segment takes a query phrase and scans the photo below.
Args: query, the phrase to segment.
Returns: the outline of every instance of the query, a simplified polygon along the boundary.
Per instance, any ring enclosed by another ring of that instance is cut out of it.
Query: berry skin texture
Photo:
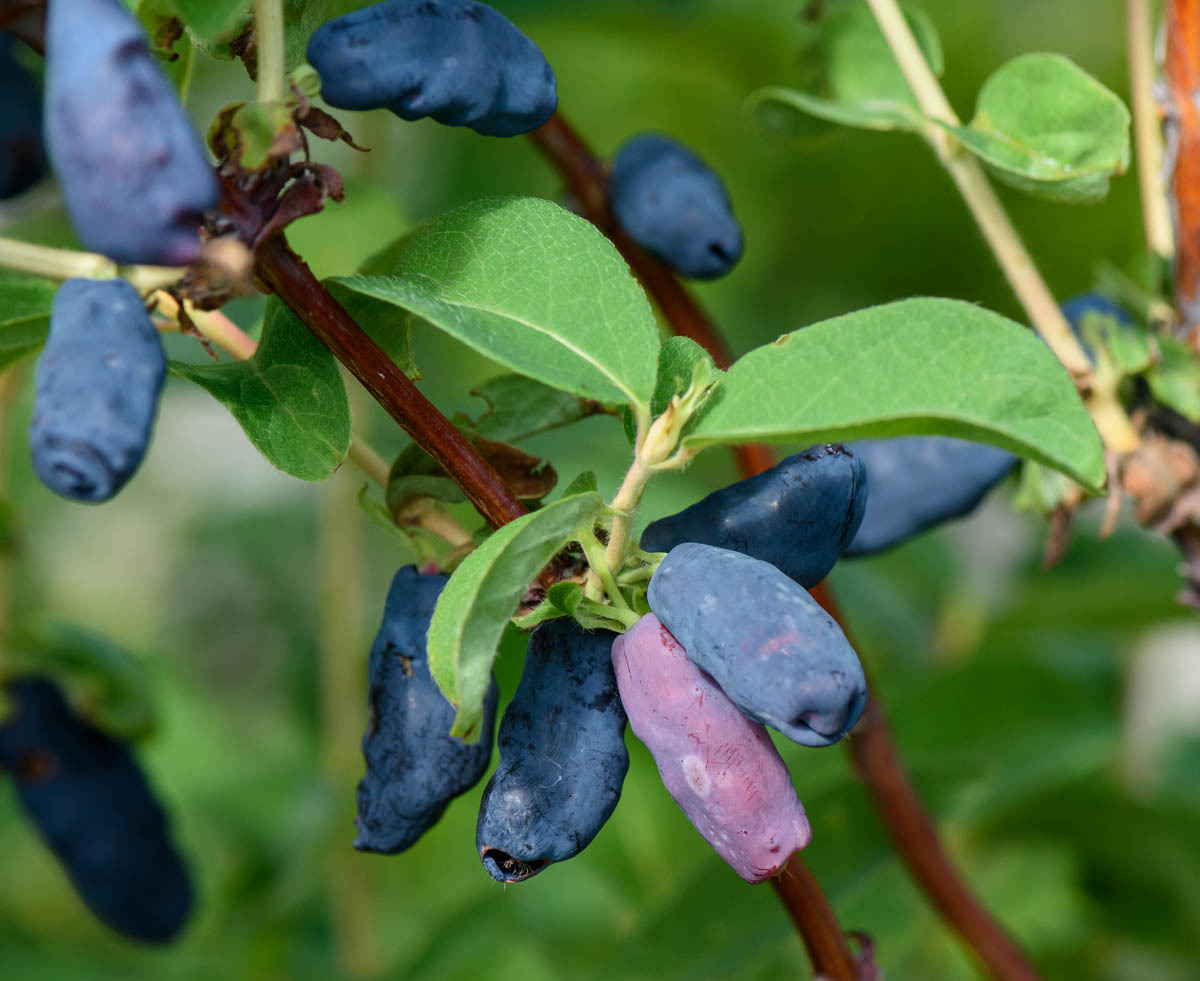
[[[20,804],[66,872],[83,902],[104,924],[132,939],[154,943],[168,942],[184,927],[193,906],[193,893],[188,870],[170,839],[166,817],[128,748],[73,714],[56,686],[41,678],[25,678],[8,683],[7,692],[15,704],[15,713],[0,724],[0,766],[12,775]]]
[[[744,251],[744,239],[722,180],[707,164],[687,148],[665,136],[651,133],[632,137],[619,148],[613,161],[608,189],[615,219],[636,243],[681,274],[696,279],[713,279],[726,275],[739,261]]]
[[[14,57],[19,43],[13,36],[0,33],[0,102],[0,199],[12,198],[39,181],[47,170],[42,137],[42,116],[41,95],[32,76]]]
[[[386,108],[408,121],[429,117],[445,125],[468,127],[485,136],[510,137],[536,129],[549,119],[557,107],[556,77],[539,48],[496,10],[472,0],[385,0],[326,23],[310,37],[306,58],[321,76],[323,100],[338,108],[355,110]]]
[[[824,579],[855,534],[864,515],[868,497],[866,471],[854,452],[840,445],[824,445],[793,455],[769,470],[716,491],[685,510],[651,523],[640,539],[643,550],[662,553],[687,540],[742,553],[770,563],[808,589]]]
[[[369,656],[369,695],[371,718],[362,742],[367,773],[358,786],[355,849],[392,855],[408,848],[441,817],[451,800],[467,791],[483,777],[490,760],[498,690],[493,680],[485,699],[482,739],[470,745],[448,735],[456,712],[431,677],[427,656],[426,635],[436,602],[449,577],[442,575],[420,576],[414,566],[403,567],[395,574],[387,598],[384,617]]]
[[[590,843],[616,806],[629,762],[623,736],[627,719],[619,698],[611,660],[613,633],[605,631],[587,632],[571,620],[552,620],[537,627],[530,640],[519,686],[502,719],[498,736],[499,757],[498,768],[483,792],[475,841],[485,868],[499,882],[515,882],[531,877],[551,863],[573,858]]]
[[[217,181],[200,142],[171,85],[162,74],[146,44],[142,29],[120,0],[50,0],[46,36],[45,139],[73,227],[85,247],[123,263],[185,265],[196,259],[201,245],[198,232],[202,214],[218,203]]]
[[[707,842],[746,882],[759,883],[780,871],[792,853],[805,847],[811,839],[811,828],[784,763],[764,727],[747,719],[706,674],[692,663],[681,646],[652,613],[613,643],[612,659],[621,697],[633,731],[652,753],[667,791]]]
[[[682,543],[670,551],[651,578],[647,596],[650,608],[699,668],[708,673],[729,699],[751,720],[772,727],[799,744],[816,747],[830,745],[844,736],[859,718],[866,701],[866,685],[862,667],[839,626],[804,589],[771,564],[736,552],[696,543]]]
[[[73,280],[66,281],[56,294],[51,313],[49,335],[35,372],[35,400],[28,438],[35,472],[49,489],[71,500],[94,503],[110,500],[133,475],[146,453],[166,371],[166,361],[158,334],[148,318],[137,291],[124,280]]]
[[[879,554],[940,523],[969,514],[1017,464],[1020,458],[1004,450],[984,444],[943,436],[917,436],[861,441],[852,447],[864,463],[872,491],[859,530],[843,554],[848,558]]]

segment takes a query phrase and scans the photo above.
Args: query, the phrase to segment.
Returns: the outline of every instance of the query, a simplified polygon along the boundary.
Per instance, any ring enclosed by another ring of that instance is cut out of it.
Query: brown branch
[[[379,346],[365,334],[288,245],[280,233],[259,249],[257,270],[262,279],[358,379],[402,428],[446,470],[492,527],[497,528],[527,512],[500,477],[460,432],[433,406]]]
[[[1200,94],[1200,0],[1167,0],[1164,8],[1167,29],[1166,70],[1168,89],[1168,118],[1171,136],[1168,140],[1171,196],[1176,237],[1175,298],[1181,336],[1200,351],[1200,107],[1196,104]]]
[[[849,742],[849,750],[872,795],[880,815],[907,867],[945,918],[1000,981],[1031,981],[1038,977],[1019,950],[968,889],[939,842],[935,828],[915,792],[897,752],[877,697],[873,695]],[[635,246],[615,224],[607,199],[605,170],[576,132],[557,113],[545,126],[529,135],[564,177],[582,213],[606,234],[626,259],[675,332],[692,338],[706,348],[720,368],[728,367],[731,359],[728,347],[712,323],[667,267]],[[817,972],[836,977],[863,975],[836,973],[855,963],[824,895],[799,856],[795,854],[774,887],[800,931]],[[771,449],[758,444],[735,447],[741,472],[748,477],[774,464]],[[843,621],[824,583],[811,592],[839,623]],[[865,974],[871,967],[860,958],[856,969]]]
[[[961,878],[939,840],[935,826],[923,807],[895,745],[876,693],[870,695],[863,716],[848,738],[849,751],[860,777],[864,780],[893,842],[913,876],[944,918],[959,934],[995,978],[1004,981],[1038,981],[1038,974],[1006,932],[999,926]],[[843,618],[824,583],[811,590],[813,596],[840,623]]]
[[[19,38],[39,54],[44,54],[44,41],[46,12],[44,0],[0,0],[0,30],[7,31]]]

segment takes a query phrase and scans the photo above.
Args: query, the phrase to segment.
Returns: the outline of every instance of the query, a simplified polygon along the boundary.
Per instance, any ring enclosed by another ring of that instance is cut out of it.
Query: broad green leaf
[[[49,328],[49,316],[59,283],[51,280],[0,270],[0,368],[5,367],[23,356],[40,348],[45,342]]]
[[[39,618],[21,626],[13,637],[6,667],[13,676],[36,675],[47,677],[59,686],[75,712],[121,739],[138,739],[154,730],[155,718],[143,665],[135,656],[100,634],[61,622]]]
[[[204,40],[223,39],[231,35],[248,15],[251,7],[251,0],[174,0],[179,15],[185,24],[195,35]]]
[[[457,711],[451,734],[471,742],[478,742],[483,699],[491,677],[492,664],[504,629],[536,575],[572,538],[580,526],[595,520],[606,510],[602,497],[593,492],[559,500],[501,527],[465,559],[451,577],[439,599],[428,631],[428,655],[432,677]]]
[[[860,2],[841,2],[832,4],[822,21],[820,38],[806,56],[823,67],[817,81],[801,89],[781,87],[764,88],[750,96],[749,105],[766,131],[792,139],[796,134],[807,135],[809,129],[790,117],[799,112],[845,126],[882,130],[918,130],[922,119],[907,83],[868,5]],[[938,76],[943,70],[942,48],[933,24],[923,11],[905,4],[904,14],[928,63]]]
[[[598,489],[598,483],[595,473],[591,471],[585,471],[580,474],[570,483],[562,494],[562,498],[566,498],[587,492],[596,492]]]
[[[913,434],[945,434],[991,443],[1059,469],[1094,492],[1105,483],[1103,447],[1068,375],[1046,347],[1031,331],[997,314],[961,301],[920,297],[862,310],[789,333],[736,361],[718,385],[683,444],[697,449],[714,443],[769,442],[812,443]]]
[[[287,308],[273,298],[269,301],[259,348],[249,361],[205,365],[171,362],[172,372],[204,388],[230,410],[253,444],[275,467],[300,479],[314,481],[329,478],[346,457],[351,437],[349,403],[336,359]]]
[[[592,224],[547,201],[531,198],[491,198],[460,207],[414,235],[388,275],[360,276],[332,281],[339,294],[356,293],[412,313],[511,370],[582,397],[608,404],[647,406],[654,389],[658,341],[657,328],[648,301],[615,248]]]
[[[420,562],[428,558],[417,539],[395,523],[386,507],[371,496],[368,487],[364,484],[357,495],[358,504],[363,513],[375,524],[394,538],[415,561]]]
[[[1154,396],[1157,400],[1194,422],[1200,423],[1200,363],[1188,344],[1168,336],[1161,336],[1155,339],[1159,350],[1159,361],[1147,374],[1147,380]]]
[[[476,420],[462,419],[467,426],[488,439],[511,443],[545,431],[569,425],[594,413],[594,407],[576,396],[522,375],[507,374],[490,379],[470,392],[487,402],[488,411]]]
[[[1129,112],[1116,95],[1061,54],[1037,53],[1018,56],[992,74],[979,92],[974,120],[966,127],[949,127],[972,153],[980,158],[998,179],[1032,195],[1069,203],[1099,202],[1107,193],[1111,176],[1123,174],[1129,163]]]

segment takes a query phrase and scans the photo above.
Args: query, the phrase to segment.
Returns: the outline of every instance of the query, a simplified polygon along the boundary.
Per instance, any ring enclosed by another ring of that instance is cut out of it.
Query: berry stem
[[[1138,173],[1144,234],[1148,250],[1166,259],[1174,254],[1173,229],[1163,176],[1163,151],[1160,113],[1155,97],[1155,74],[1151,16],[1147,0],[1126,0],[1126,37],[1134,136],[1136,169]]]
[[[313,332],[330,349],[402,428],[443,467],[461,488],[488,523],[495,529],[527,512],[493,468],[434,405],[428,401],[397,365],[364,333],[287,244],[282,233],[265,243],[259,251],[257,270],[262,280]]]
[[[92,279],[110,279],[119,276],[126,279],[140,291],[157,288],[178,280],[184,272],[182,268],[149,266],[120,266],[103,255],[33,244],[9,238],[0,238],[0,266],[18,271],[53,279],[87,278]]]
[[[1091,365],[985,174],[978,160],[963,149],[954,136],[931,120],[954,126],[961,125],[918,45],[896,0],[867,0],[921,111],[929,119],[922,124],[922,133],[956,185],[1032,325],[1073,378],[1108,450],[1127,453],[1137,448],[1141,438],[1126,413],[1110,392],[1093,391]]]
[[[282,0],[255,0],[254,7],[258,97],[260,103],[282,103],[287,95],[285,63],[285,39]]]

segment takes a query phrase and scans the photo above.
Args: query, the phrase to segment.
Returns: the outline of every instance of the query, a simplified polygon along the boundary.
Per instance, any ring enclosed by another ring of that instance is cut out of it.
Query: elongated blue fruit
[[[42,137],[42,98],[34,78],[15,58],[18,42],[12,35],[0,33],[0,199],[11,198],[29,188],[45,174],[46,166]]]
[[[193,893],[188,871],[170,838],[166,817],[128,748],[74,715],[55,685],[41,678],[25,678],[10,682],[6,688],[16,711],[0,725],[0,766],[12,775],[20,804],[66,872],[84,904],[107,926],[133,939],[149,942],[168,942],[183,928],[192,909]]]
[[[647,598],[651,610],[682,646],[691,660],[710,675],[725,694],[748,718],[774,728],[802,746],[827,746],[842,738],[858,720],[866,701],[866,684],[861,664],[837,623],[795,582],[771,564],[739,553],[697,543],[682,543],[670,551],[651,578]]]
[[[667,551],[687,540],[743,553],[770,563],[808,589],[823,580],[856,533],[868,503],[867,473],[855,453],[841,445],[824,445],[791,456],[769,470],[716,491],[685,510],[649,524],[641,539],[642,548],[654,552]]]
[[[624,740],[626,716],[621,704],[611,662],[612,632],[587,632],[572,620],[553,620],[539,626],[531,637],[519,686],[501,721],[498,738],[499,763],[484,792],[477,827],[477,847],[487,872],[502,883],[527,879],[550,864],[574,857],[591,842],[616,806],[629,762]]]
[[[448,577],[441,575],[421,576],[414,566],[403,567],[395,574],[387,598],[384,617],[370,653],[369,672],[370,722],[361,743],[367,771],[357,789],[356,850],[393,854],[407,849],[441,817],[451,800],[471,788],[483,777],[490,760],[498,690],[493,680],[485,698],[482,739],[470,745],[448,735],[456,712],[432,679],[427,659],[426,636],[434,608]]]
[[[729,196],[718,174],[688,148],[661,134],[649,133],[633,137],[621,146],[614,157],[609,183],[609,195],[615,219],[635,242],[681,274],[698,279],[712,279],[725,275],[740,261],[744,248],[742,229],[733,214]]]
[[[864,516],[856,535],[843,553],[847,558],[881,553],[940,523],[971,513],[994,486],[1003,480],[1020,460],[1013,453],[985,444],[944,436],[916,436],[858,442],[851,447],[865,465],[871,489]]]
[[[38,360],[35,376],[35,400],[28,438],[35,470],[45,486],[68,499],[99,503],[113,497],[133,475],[146,453],[166,371],[166,361],[159,338],[135,289],[123,280],[72,280],[62,284],[53,302],[48,340]]]
[[[688,658],[683,648],[652,613],[614,641],[612,659],[621,697],[633,731],[652,753],[665,787],[690,821],[717,853],[745,880],[756,884],[777,873],[793,853],[811,841],[811,828],[784,763],[764,727],[743,715],[714,682]]]
[[[556,77],[539,48],[496,10],[473,0],[388,0],[362,8],[325,24],[311,36],[307,50],[308,60],[321,77],[323,99],[334,107],[357,110],[385,107],[408,121],[428,117],[446,125],[466,126],[484,135],[510,137],[533,130],[548,120],[557,106]]]
[[[123,263],[183,265],[195,260],[200,248],[199,228],[203,213],[217,204],[217,181],[199,140],[178,98],[147,47],[141,27],[120,0],[49,0],[46,37],[45,135],[48,149],[74,229],[85,246]]]

